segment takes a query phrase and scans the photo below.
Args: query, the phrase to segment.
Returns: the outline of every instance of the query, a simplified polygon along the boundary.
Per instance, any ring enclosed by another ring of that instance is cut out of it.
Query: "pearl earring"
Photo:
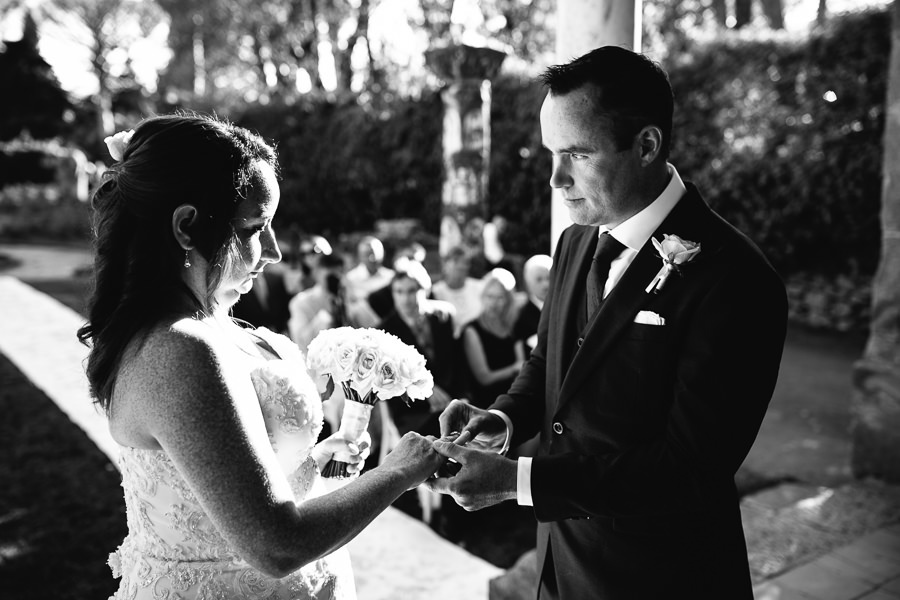
[[[189,259],[189,250],[185,249],[185,257],[184,262],[183,264],[184,268],[189,268],[191,267],[191,263]]]

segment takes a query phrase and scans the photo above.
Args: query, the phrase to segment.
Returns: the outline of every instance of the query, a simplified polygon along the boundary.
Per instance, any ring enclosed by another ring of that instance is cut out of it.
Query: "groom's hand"
[[[515,461],[495,453],[471,448],[466,448],[456,443],[437,439],[433,444],[435,451],[446,458],[459,464],[460,468],[456,475],[448,477],[439,477],[425,481],[425,485],[434,492],[451,495],[457,503],[467,511],[472,511],[496,504],[502,501],[516,498],[516,484],[517,466]]]
[[[505,423],[500,417],[484,409],[476,407],[465,401],[454,399],[441,414],[439,418],[440,429],[442,438],[447,438],[459,445],[464,446],[476,447],[497,452],[503,447],[507,432]]]

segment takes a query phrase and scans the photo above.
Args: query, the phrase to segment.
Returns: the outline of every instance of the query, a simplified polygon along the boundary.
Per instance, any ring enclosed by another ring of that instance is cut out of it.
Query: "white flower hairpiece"
[[[687,263],[694,259],[700,252],[700,243],[685,240],[676,235],[664,234],[662,243],[653,238],[650,239],[663,261],[663,266],[645,290],[646,293],[661,290],[673,271],[681,273],[680,265]]]
[[[124,156],[124,152],[134,133],[134,130],[120,131],[112,136],[107,136],[104,141],[112,158],[117,162],[121,162]]]

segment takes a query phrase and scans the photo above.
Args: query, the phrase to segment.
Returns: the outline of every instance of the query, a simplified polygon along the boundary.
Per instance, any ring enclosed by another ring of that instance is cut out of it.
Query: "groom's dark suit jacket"
[[[754,244],[710,210],[690,183],[687,192],[652,237],[660,241],[665,233],[702,244],[700,253],[671,277],[657,294],[644,291],[662,265],[658,252],[648,240],[593,318],[579,331],[576,312],[584,309],[585,281],[599,233],[596,227],[570,226],[560,237],[551,274],[551,288],[540,319],[538,345],[510,390],[491,407],[504,411],[514,423],[513,446],[540,432],[540,449],[532,464],[532,493],[538,525],[537,555],[542,598],[552,597],[553,580],[560,598],[647,599],[682,597],[735,600],[753,598],[734,476],[755,439],[775,385],[785,337],[787,304],[783,283]],[[638,311],[653,311],[665,319],[664,326],[634,323]]]

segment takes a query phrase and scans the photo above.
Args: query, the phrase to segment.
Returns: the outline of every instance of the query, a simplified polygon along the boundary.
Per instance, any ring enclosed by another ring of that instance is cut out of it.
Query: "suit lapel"
[[[593,371],[615,343],[626,326],[630,324],[651,296],[645,290],[663,264],[652,242],[648,240],[641,249],[616,286],[587,325],[583,344],[572,360],[561,387],[559,399],[560,404],[570,397],[584,381],[588,374]],[[694,187],[689,185],[688,191],[651,237],[661,240],[664,234],[676,234],[685,239],[701,242],[702,252],[714,251],[714,239],[703,240],[703,232],[711,231],[708,226],[711,211],[705,205]],[[667,285],[666,292],[676,287],[677,276]],[[580,276],[584,279],[585,273]]]
[[[556,308],[556,314],[551,323],[562,325],[561,338],[561,344],[557,347],[564,350],[556,355],[557,373],[565,373],[571,358],[571,349],[576,347],[576,340],[580,333],[576,328],[577,316],[577,311],[584,310],[583,299],[585,292],[585,282],[592,259],[598,237],[598,227],[578,227],[578,232],[573,232],[573,236],[581,236],[573,239],[571,252],[561,286],[560,302]]]

